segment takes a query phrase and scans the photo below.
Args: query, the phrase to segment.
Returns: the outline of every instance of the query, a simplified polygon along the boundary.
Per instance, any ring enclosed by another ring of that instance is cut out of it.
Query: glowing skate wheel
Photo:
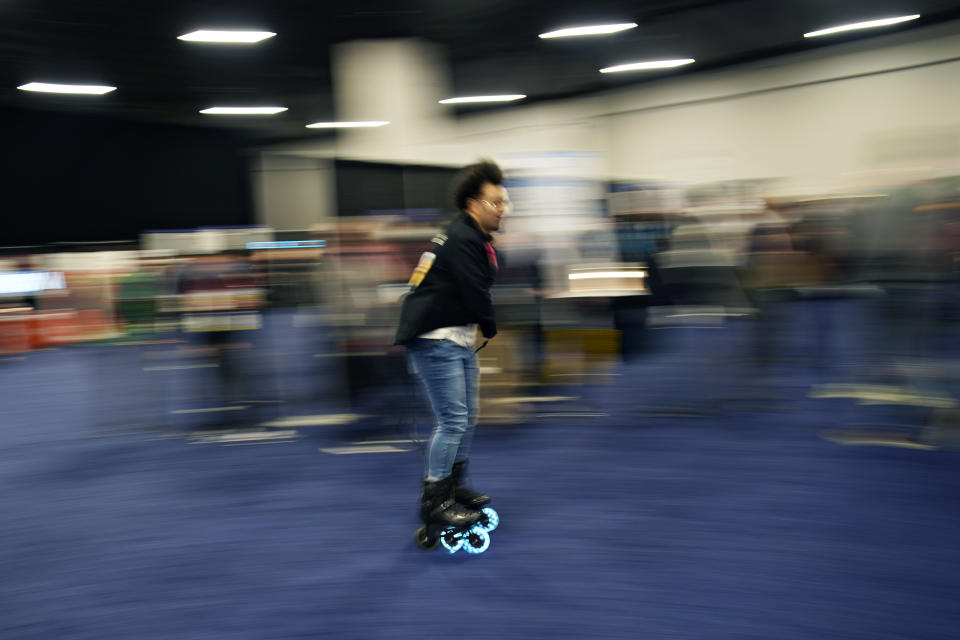
[[[482,527],[478,525],[472,528],[466,533],[463,547],[466,552],[472,554],[480,554],[487,550],[490,544],[490,537],[487,531]]]
[[[443,531],[440,537],[440,541],[444,548],[451,554],[456,552],[463,546],[464,542],[463,534],[459,533],[455,528],[451,527]]]
[[[488,533],[496,529],[499,523],[499,517],[497,512],[492,507],[484,507],[481,511],[485,519],[485,523],[481,525]]]

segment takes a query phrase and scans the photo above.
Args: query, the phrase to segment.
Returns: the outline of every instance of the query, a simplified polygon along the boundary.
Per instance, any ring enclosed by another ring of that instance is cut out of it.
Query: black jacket
[[[464,213],[434,237],[431,252],[435,258],[420,283],[404,297],[395,342],[402,345],[408,344],[419,335],[439,328],[477,323],[485,339],[494,337],[497,331],[490,291],[497,270],[495,253],[489,243],[490,237],[482,232],[470,216]]]

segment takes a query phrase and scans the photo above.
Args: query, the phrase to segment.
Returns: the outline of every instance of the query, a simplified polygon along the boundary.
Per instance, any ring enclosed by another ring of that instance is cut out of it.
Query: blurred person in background
[[[465,527],[479,520],[478,510],[490,502],[490,497],[466,488],[464,482],[469,453],[476,425],[478,373],[475,345],[477,329],[487,341],[498,334],[490,290],[499,267],[491,233],[498,230],[509,204],[500,166],[485,160],[464,168],[454,180],[454,196],[460,215],[433,239],[432,248],[423,254],[410,280],[411,292],[404,297],[395,342],[406,346],[411,370],[422,382],[437,422],[425,452],[425,472],[419,513],[424,523],[439,523]]]
[[[264,305],[259,292],[263,284],[262,276],[254,268],[245,250],[228,250],[218,254],[194,256],[191,261],[183,265],[178,275],[177,290],[181,309],[190,333],[198,336],[198,342],[216,366],[215,392],[205,400],[216,407],[237,406],[249,392],[245,385],[245,376],[239,351],[252,348],[252,344],[240,338],[241,332],[259,327],[259,319],[252,325],[254,313]],[[217,418],[219,424],[233,425],[242,420],[235,412],[231,415],[221,412]]]

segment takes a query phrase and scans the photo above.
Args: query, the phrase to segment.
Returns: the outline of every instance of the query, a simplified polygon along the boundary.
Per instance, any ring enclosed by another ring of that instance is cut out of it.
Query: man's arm
[[[459,239],[454,242],[448,242],[446,246],[451,255],[451,269],[464,307],[479,325],[482,335],[488,339],[494,337],[497,332],[495,318],[491,296],[489,291],[490,281],[488,258],[481,244]]]

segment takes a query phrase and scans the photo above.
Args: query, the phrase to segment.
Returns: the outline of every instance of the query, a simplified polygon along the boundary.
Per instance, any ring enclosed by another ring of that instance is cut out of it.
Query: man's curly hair
[[[464,167],[455,178],[453,191],[454,201],[458,209],[462,211],[466,209],[468,199],[474,198],[481,194],[483,185],[488,182],[494,185],[500,185],[503,181],[503,171],[493,160],[483,159],[478,162]]]

